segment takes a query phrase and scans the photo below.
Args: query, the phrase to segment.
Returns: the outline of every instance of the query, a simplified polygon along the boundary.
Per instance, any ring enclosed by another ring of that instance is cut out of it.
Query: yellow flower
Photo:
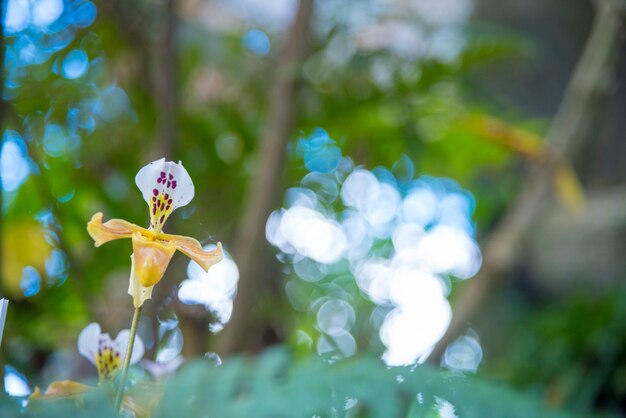
[[[113,240],[131,237],[133,249],[130,283],[128,292],[133,298],[134,307],[138,308],[143,305],[144,301],[151,298],[153,286],[160,281],[175,251],[178,250],[196,262],[206,271],[213,265],[222,260],[223,256],[221,244],[213,251],[205,251],[197,240],[189,237],[162,233],[163,225],[171,213],[177,208],[187,205],[194,197],[194,187],[191,178],[181,163],[167,162],[162,158],[143,167],[135,177],[135,181],[149,207],[150,213],[150,228],[143,228],[121,219],[112,219],[104,223],[102,221],[103,213],[95,213],[86,228],[94,241],[96,247]]]

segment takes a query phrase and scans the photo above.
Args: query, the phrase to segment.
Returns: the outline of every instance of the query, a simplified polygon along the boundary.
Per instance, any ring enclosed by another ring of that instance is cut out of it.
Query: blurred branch
[[[176,45],[177,19],[175,12],[177,0],[164,0],[161,7],[158,26],[161,30],[156,31],[155,38],[152,44],[152,55],[154,62],[151,73],[154,94],[153,98],[156,110],[156,140],[150,150],[150,161],[164,157],[168,160],[175,160],[176,126],[177,90],[176,77],[177,55]],[[179,275],[171,271],[164,278],[159,286],[155,288],[151,303],[145,306],[145,313],[147,317],[157,318],[160,310],[165,306],[164,301],[169,297],[175,299]],[[194,327],[193,332],[184,333],[186,337],[185,347],[186,355],[199,354],[204,347],[202,336],[208,334],[207,326],[209,317],[208,312],[203,325]],[[177,304],[176,312],[180,317],[181,328],[186,323],[195,324],[202,323],[194,316],[186,315],[187,310],[180,309],[182,304]],[[154,335],[158,335],[159,322],[154,320],[153,327]],[[157,343],[152,348],[147,350],[149,356],[156,354]]]
[[[596,14],[589,37],[564,94],[562,101],[547,133],[551,161],[575,160],[586,142],[594,138],[591,130],[598,108],[598,103],[611,83],[616,61],[616,55],[619,51],[626,7],[625,0],[601,0],[596,3]],[[522,247],[536,219],[545,209],[550,197],[554,164],[542,164],[534,167],[515,202],[483,244],[483,265],[481,270],[473,279],[459,285],[459,293],[454,303],[454,316],[446,333],[436,346],[429,360],[434,363],[439,361],[447,345],[463,332],[468,323],[498,282],[505,279],[522,255]]]
[[[172,160],[175,145],[176,129],[176,108],[177,104],[176,89],[176,66],[177,62],[176,43],[177,19],[175,11],[177,4],[176,0],[162,0],[157,8],[149,7],[141,9],[142,2],[126,2],[117,0],[111,3],[104,2],[103,7],[103,13],[115,21],[120,31],[132,46],[132,52],[138,56],[139,68],[137,72],[139,76],[137,80],[139,84],[143,86],[147,94],[152,96],[156,112],[156,143],[147,150],[151,159],[166,157]]]
[[[177,21],[175,12],[176,0],[165,0],[163,5],[162,22],[162,35],[157,37],[157,45],[154,49],[157,61],[155,68],[155,78],[154,82],[155,100],[157,108],[159,141],[157,158],[165,157],[173,160],[176,132],[176,65],[177,61],[176,52],[176,31]]]
[[[240,273],[239,285],[232,318],[218,340],[217,351],[221,356],[243,350],[253,350],[257,348],[263,331],[262,324],[258,314],[258,301],[267,289],[271,288],[272,278],[263,274],[264,266],[269,255],[265,238],[265,224],[279,197],[281,189],[281,180],[286,158],[286,149],[295,116],[298,78],[301,65],[305,57],[307,48],[307,36],[311,24],[313,8],[313,0],[300,0],[294,21],[286,35],[286,41],[279,57],[271,91],[267,122],[261,141],[261,148],[256,163],[256,174],[251,181],[249,197],[233,248]]]
[[[116,27],[132,47],[132,53],[138,57],[139,68],[137,73],[143,75],[137,78],[137,83],[147,92],[151,92],[150,77],[144,76],[152,73],[152,67],[150,59],[150,52],[148,34],[155,32],[150,27],[149,10],[139,10],[140,2],[131,2],[120,0],[116,0],[109,2],[102,2],[98,5],[100,17],[107,17],[115,23]]]

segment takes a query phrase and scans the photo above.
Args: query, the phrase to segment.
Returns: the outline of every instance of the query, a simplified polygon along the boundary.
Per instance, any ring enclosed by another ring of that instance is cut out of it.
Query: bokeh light
[[[27,76],[26,68],[31,65],[44,63],[57,52],[62,50],[70,44],[74,38],[78,29],[87,27],[93,23],[97,13],[95,5],[89,1],[64,2],[63,0],[6,0],[7,9],[3,22],[7,38],[6,54],[5,58],[7,75],[5,84],[7,88],[12,89],[19,87],[21,79]],[[88,64],[84,51],[74,50],[66,58],[64,64],[64,75],[68,78],[77,78],[86,72]]]
[[[26,180],[30,172],[29,161],[28,159],[26,145],[18,133],[7,129],[4,133],[0,150],[0,171],[2,192],[15,192]]]
[[[259,29],[252,29],[245,32],[242,38],[242,43],[248,50],[257,55],[262,56],[267,55],[270,51],[271,46],[270,41],[266,33]]]
[[[330,138],[325,130],[318,128],[308,137],[298,139],[298,152],[302,155],[305,166],[310,172],[327,173],[333,172],[337,167],[341,158],[341,151],[335,144],[334,140]]]
[[[381,166],[371,170],[355,166],[349,158],[342,156],[336,144],[324,130],[318,128],[309,136],[298,139],[294,155],[302,160],[308,172],[297,186],[286,191],[284,207],[272,213],[266,224],[266,238],[280,250],[279,259],[289,266],[302,285],[290,280],[284,290],[296,310],[309,310],[315,314],[315,326],[319,332],[317,351],[332,358],[353,354],[357,349],[356,340],[351,333],[359,315],[364,318],[365,312],[356,311],[357,301],[364,297],[376,305],[373,312],[378,312],[374,326],[380,328],[380,340],[385,348],[382,358],[388,365],[401,365],[424,361],[447,329],[452,315],[448,297],[452,278],[468,279],[477,272],[481,264],[480,250],[474,238],[474,227],[471,217],[474,207],[473,197],[451,180],[423,176],[415,179],[413,162],[406,156],[401,156],[391,170]],[[332,296],[315,300],[316,288]],[[354,293],[354,283],[361,293]]]
[[[483,355],[482,348],[480,344],[478,336],[473,330],[469,330],[466,334],[461,336],[448,345],[441,360],[441,365],[451,369],[466,372],[476,372],[482,360]]]
[[[85,74],[88,67],[89,62],[88,57],[85,51],[79,50],[71,50],[66,56],[63,61],[63,76],[69,79],[73,79],[78,78]]]
[[[41,285],[41,278],[39,272],[33,266],[27,266],[23,268],[23,273],[21,281],[21,286],[24,296],[28,297],[35,296],[40,291]]]
[[[193,305],[202,305],[214,315],[215,320],[210,326],[211,331],[216,332],[220,331],[229,320],[233,309],[233,300],[236,294],[239,277],[239,272],[237,266],[227,251],[224,250],[224,259],[205,272],[195,261],[190,261],[187,270],[187,279],[182,282],[178,291],[178,297],[182,303]],[[208,251],[214,250],[216,246],[211,244],[203,247]]]
[[[31,390],[25,377],[25,376],[12,366],[10,365],[4,365],[4,388],[6,392],[9,396],[18,397],[25,397],[31,394]]]

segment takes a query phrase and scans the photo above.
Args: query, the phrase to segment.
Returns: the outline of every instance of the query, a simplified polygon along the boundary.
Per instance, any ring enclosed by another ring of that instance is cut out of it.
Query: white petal
[[[194,198],[194,185],[188,173],[181,163],[167,162],[163,158],[150,163],[142,168],[137,174],[135,178],[135,182],[142,193],[144,199],[150,206],[155,189],[160,193],[167,193],[172,198],[174,208],[185,206]],[[161,179],[166,179],[163,181],[158,181]]]
[[[130,333],[131,332],[127,329],[120,331],[115,340],[114,343],[119,353],[123,363],[126,353],[129,341]],[[144,345],[140,337],[136,335],[130,360],[130,364],[135,364],[143,357],[144,353]]]
[[[193,183],[189,175],[181,163],[166,162],[164,158],[148,164],[141,169],[137,174],[135,178],[135,182],[142,193],[144,200],[148,203],[150,212],[150,228],[160,232],[166,220],[175,209],[186,205],[191,201],[194,195],[194,188]]]
[[[86,326],[81,332],[78,338],[78,349],[79,353],[89,360],[92,364],[96,365],[95,359],[98,351],[99,346],[99,342],[101,334],[101,329],[99,324],[94,322]]]
[[[152,196],[153,196],[153,189],[156,188],[160,189],[163,184],[155,182],[160,176],[160,172],[165,170],[165,158],[162,159],[151,162],[139,170],[135,178],[135,183],[140,190],[145,201],[149,204]]]

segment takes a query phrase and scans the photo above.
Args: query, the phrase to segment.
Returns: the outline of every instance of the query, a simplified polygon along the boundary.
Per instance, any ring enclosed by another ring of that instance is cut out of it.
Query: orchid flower
[[[99,377],[101,382],[111,380],[121,368],[129,341],[130,331],[126,329],[119,332],[116,338],[112,340],[108,333],[102,333],[99,323],[91,323],[82,330],[78,338],[78,351],[97,368]],[[130,364],[135,364],[143,357],[144,351],[144,345],[140,338],[136,337],[130,359]]]
[[[120,331],[114,340],[106,333],[102,333],[99,323],[91,323],[82,330],[78,339],[78,351],[92,363],[97,369],[101,383],[109,383],[120,370],[125,358],[123,353],[127,352],[131,334],[128,329]],[[82,403],[85,394],[96,389],[95,387],[69,380],[51,382],[43,394],[37,386],[29,398],[32,402],[63,399],[75,399],[77,403]],[[124,396],[121,402],[121,416],[133,416],[137,418],[149,418],[156,399],[160,398],[160,386],[151,386],[150,392],[152,397],[147,399],[134,397],[130,395]],[[135,364],[144,356],[144,345],[140,338],[135,337],[129,364]]]
[[[162,231],[165,221],[175,209],[187,205],[194,197],[194,185],[188,173],[181,163],[167,162],[162,158],[143,167],[136,175],[135,181],[149,207],[150,213],[150,228],[143,228],[121,219],[112,219],[104,223],[102,213],[96,213],[88,223],[87,230],[95,242],[96,247],[113,240],[124,238],[131,238],[133,248],[131,273],[128,293],[132,296],[135,308],[141,307],[146,300],[151,298],[153,286],[160,281],[175,251],[178,250],[196,262],[206,271],[223,258],[221,243],[212,251],[204,251],[200,243],[191,237],[167,234]]]
[[[119,332],[116,338],[112,340],[108,333],[102,333],[99,323],[91,323],[83,329],[79,335],[77,344],[79,353],[97,368],[100,383],[104,383],[112,380],[121,368],[129,341],[130,331],[126,329]],[[50,399],[76,396],[93,389],[93,387],[69,380],[52,382],[43,395],[37,386],[30,399]],[[144,345],[140,338],[136,337],[130,359],[130,364],[134,364],[140,361],[144,354]]]

